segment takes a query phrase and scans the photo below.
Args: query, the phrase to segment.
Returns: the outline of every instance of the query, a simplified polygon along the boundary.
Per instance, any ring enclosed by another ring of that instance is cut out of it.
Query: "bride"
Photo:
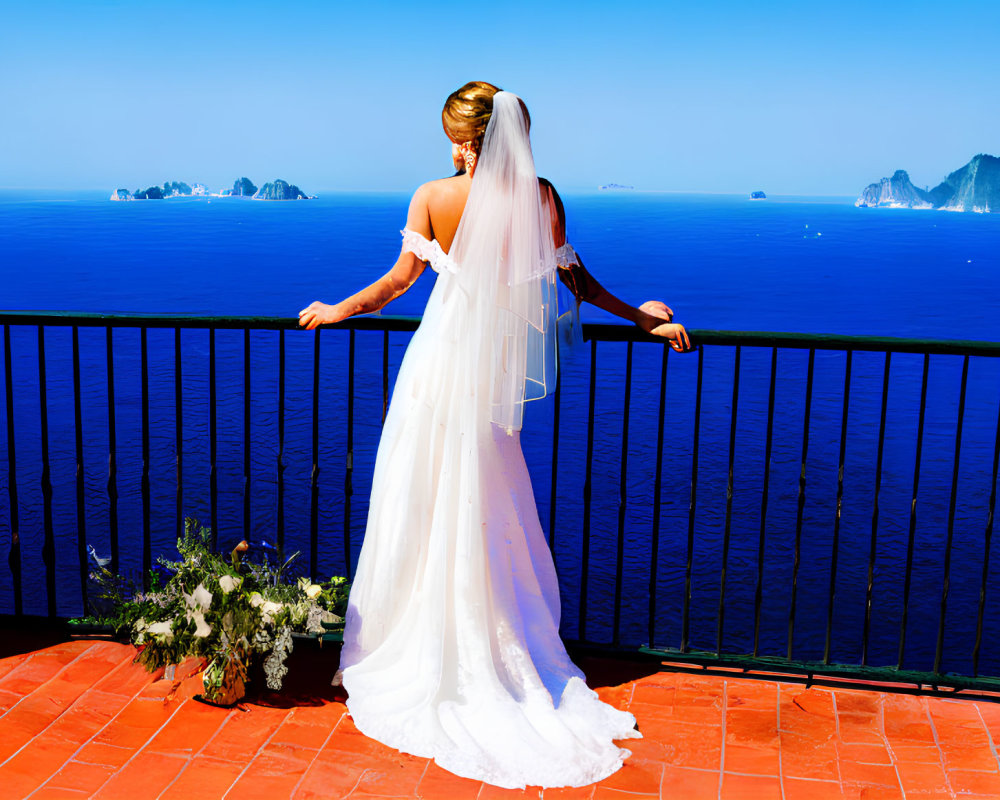
[[[428,263],[439,274],[420,324],[401,364],[379,446],[366,533],[350,596],[341,662],[348,709],[361,732],[401,751],[432,759],[453,773],[503,787],[587,785],[616,772],[628,754],[614,740],[639,737],[633,716],[601,702],[569,658],[559,636],[560,607],[555,569],[540,525],[519,438],[524,402],[544,396],[554,383],[558,314],[557,279],[580,300],[591,302],[668,341],[678,352],[691,348],[687,335],[664,303],[650,302],[637,309],[619,301],[590,276],[565,240],[564,208],[553,186],[536,175],[529,142],[527,109],[521,99],[486,82],[471,82],[448,97],[442,117],[459,175],[421,185],[411,199],[399,260],[381,279],[335,306],[314,302],[300,313],[300,324],[308,329],[379,309],[409,289]]]

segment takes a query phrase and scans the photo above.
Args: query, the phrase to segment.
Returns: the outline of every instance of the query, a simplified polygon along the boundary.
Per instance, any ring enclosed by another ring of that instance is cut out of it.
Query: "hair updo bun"
[[[445,132],[452,141],[459,144],[471,142],[475,152],[479,154],[493,107],[493,97],[500,89],[492,84],[480,81],[473,81],[466,84],[451,94],[446,100],[442,113],[442,120]]]

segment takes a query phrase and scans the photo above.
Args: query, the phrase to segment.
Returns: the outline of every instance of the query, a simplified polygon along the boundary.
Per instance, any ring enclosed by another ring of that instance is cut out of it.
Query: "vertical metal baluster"
[[[176,484],[175,505],[175,532],[178,539],[183,536],[184,528],[183,487],[183,383],[181,340],[181,328],[177,326],[174,330],[174,393],[175,415],[175,480]]]
[[[249,327],[244,329],[243,425],[243,537],[246,542],[251,542],[251,395],[251,380],[250,331]]]
[[[552,464],[551,471],[549,514],[549,546],[554,558],[557,500],[557,483],[560,425],[561,391],[561,381],[562,367],[558,366],[556,374],[556,381],[553,402]]]
[[[918,421],[916,448],[907,550],[903,596],[903,603],[897,664],[897,668],[902,669],[904,657],[913,561],[917,520],[917,505],[926,405],[926,398],[930,355],[924,354]]]
[[[49,459],[49,446],[46,367],[44,326],[38,325],[38,361],[40,416],[41,455],[42,460],[41,487],[43,498],[43,513],[44,539],[42,551],[42,558],[46,571],[47,613],[49,617],[56,617],[57,611],[55,576],[55,550],[52,501],[53,492]]]
[[[318,524],[319,430],[319,381],[320,359],[320,330],[316,329],[314,333],[312,405],[312,469],[310,483],[310,574],[314,579],[318,574]]]
[[[814,374],[815,348],[810,348],[808,358],[800,469],[798,485],[796,528],[795,533],[788,634],[787,658],[792,661],[797,594],[797,580],[800,563],[801,549],[801,541],[806,495],[806,470]]]
[[[687,652],[689,648],[690,612],[692,593],[692,574],[695,526],[700,429],[701,404],[703,381],[703,368],[704,348],[699,346],[695,406],[694,429],[693,433],[691,478],[690,485],[687,546],[685,573],[685,584],[682,613],[682,634],[680,648],[681,652]]]
[[[211,327],[209,343],[209,407],[210,491],[210,505],[211,542],[212,550],[216,549],[219,535],[218,526],[218,483],[217,460],[217,396],[216,373],[216,329]]]
[[[111,553],[110,572],[117,574],[119,570],[117,459],[116,411],[113,343],[113,328],[109,325],[106,330],[106,349],[109,451],[107,491],[109,500],[109,540]]]
[[[833,616],[839,555],[839,539],[842,508],[844,472],[846,452],[846,443],[852,361],[852,351],[848,350],[846,354],[845,379],[843,397],[837,484],[835,517],[831,553],[831,564],[828,597],[827,620],[823,662],[829,665],[831,656]]]
[[[955,440],[953,470],[943,569],[943,579],[940,614],[933,671],[940,675],[943,656],[944,638],[948,596],[950,585],[950,575],[958,483],[963,425],[967,391],[969,356],[964,355]]]
[[[284,563],[285,510],[284,505],[284,473],[285,469],[284,458],[285,434],[285,383],[286,361],[285,330],[280,330],[279,335],[278,397],[278,446],[276,470],[277,482],[276,550],[279,563]]]
[[[382,411],[381,422],[384,424],[388,406],[389,390],[389,331],[384,329],[383,334],[382,361]]]
[[[75,445],[76,457],[76,490],[77,550],[81,588],[81,605],[84,615],[89,614],[87,591],[87,586],[89,569],[86,545],[85,479],[83,453],[81,375],[79,345],[79,327],[74,325],[72,331],[73,384]]]
[[[351,551],[351,502],[353,490],[353,434],[354,412],[355,376],[356,330],[350,329],[349,336],[348,390],[347,445],[344,486],[344,537],[343,541],[345,568],[345,575],[352,576]]]
[[[665,408],[667,377],[667,370],[669,347],[664,345],[662,349],[657,434],[657,447],[654,480],[653,515],[650,561],[648,628],[648,647],[655,647],[655,622],[657,603],[658,558],[662,493],[662,475],[665,420],[666,412]]]
[[[151,520],[150,459],[148,363],[147,329],[143,326],[140,330],[141,415],[142,462],[141,477],[142,523],[142,577],[144,589],[149,589],[149,574],[151,567]]]
[[[620,474],[618,506],[618,529],[613,626],[613,645],[617,647],[620,643],[620,631],[623,579],[625,535],[625,526],[627,507],[627,471],[628,435],[632,371],[633,341],[627,341],[626,368],[621,441]]]
[[[741,345],[736,345],[735,350],[733,384],[731,403],[731,423],[730,428],[728,470],[726,493],[726,504],[721,561],[720,589],[717,618],[717,636],[716,647],[717,655],[721,655],[724,629],[724,606],[731,532],[732,507],[734,490],[734,474],[735,450],[738,410],[738,400],[741,354]]]
[[[591,339],[591,355],[589,397],[587,452],[585,466],[585,479],[583,489],[584,508],[581,575],[579,607],[579,640],[586,640],[587,605],[588,589],[591,523],[592,475],[594,440],[597,352],[597,339]]]
[[[866,592],[861,665],[867,664],[870,641],[870,630],[873,594],[874,572],[877,553],[877,541],[880,506],[879,507],[886,422],[891,359],[891,352],[885,353],[881,403],[881,409],[877,451],[873,508]]]
[[[993,465],[989,495],[987,520],[984,538],[983,565],[978,607],[976,634],[973,652],[973,676],[978,676],[978,669],[979,657],[982,641],[984,617],[991,550],[991,544],[996,506],[998,473],[1000,466],[1000,404],[998,404],[998,411],[995,440]]]
[[[757,580],[755,593],[754,618],[753,655],[757,657],[759,650],[759,642],[765,559],[766,523],[768,504],[770,469],[772,449],[777,360],[777,348],[773,347],[772,352],[765,445],[763,487],[762,491],[757,561]]]
[[[9,324],[4,324],[5,393],[8,479],[8,492],[10,511],[11,544],[8,556],[8,565],[12,576],[14,600],[14,614],[21,617],[23,611],[22,574],[19,519],[19,506],[16,475],[16,457],[13,394],[12,366]]]

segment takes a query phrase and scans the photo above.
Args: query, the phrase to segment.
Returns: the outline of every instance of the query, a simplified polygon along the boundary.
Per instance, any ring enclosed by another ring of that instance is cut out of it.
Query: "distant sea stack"
[[[302,191],[295,185],[291,185],[285,181],[277,179],[275,181],[266,183],[253,195],[253,199],[262,200],[287,200],[312,199]]]
[[[866,187],[855,203],[857,207],[878,207],[936,209],[985,213],[1000,210],[1000,158],[985,154],[978,154],[968,164],[951,173],[937,186],[929,190],[922,190],[912,184],[906,171],[898,170],[889,178],[885,178]]]
[[[930,192],[922,190],[914,186],[905,170],[898,170],[890,177],[881,179],[879,183],[874,183],[865,188],[855,204],[858,207],[876,207],[880,206],[900,208],[934,208]]]
[[[257,188],[249,178],[243,177],[235,181],[231,195],[234,196],[245,196],[252,197],[257,193]]]

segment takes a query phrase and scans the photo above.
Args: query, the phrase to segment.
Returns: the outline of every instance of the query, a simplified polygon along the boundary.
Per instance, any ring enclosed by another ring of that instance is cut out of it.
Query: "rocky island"
[[[192,186],[184,182],[175,182],[167,181],[162,187],[154,185],[146,189],[136,189],[133,193],[125,189],[118,189],[112,194],[110,199],[114,201],[124,201],[140,199],[162,199],[171,197],[192,196],[204,196],[208,194],[204,185],[196,183]]]
[[[266,183],[253,195],[253,199],[264,200],[287,200],[312,199],[302,191],[295,185],[291,185],[281,179],[276,179],[275,181]]]
[[[968,164],[951,173],[937,186],[926,191],[913,185],[906,170],[897,170],[892,176],[867,186],[854,204],[858,207],[877,207],[937,209],[983,213],[1000,210],[1000,158],[985,154],[980,154],[973,157]]]
[[[257,188],[249,178],[242,177],[235,181],[233,188],[228,194],[231,196],[245,196],[252,197],[257,193]]]
[[[241,177],[234,182],[232,189],[225,189],[217,193],[209,193],[203,184],[197,183],[190,185],[182,181],[166,181],[162,187],[154,185],[146,189],[137,189],[133,192],[122,188],[115,190],[109,198],[113,201],[128,201],[132,200],[203,196],[208,197],[244,197],[261,200],[282,200],[313,199],[296,186],[279,179],[265,184],[260,190],[248,177]]]

